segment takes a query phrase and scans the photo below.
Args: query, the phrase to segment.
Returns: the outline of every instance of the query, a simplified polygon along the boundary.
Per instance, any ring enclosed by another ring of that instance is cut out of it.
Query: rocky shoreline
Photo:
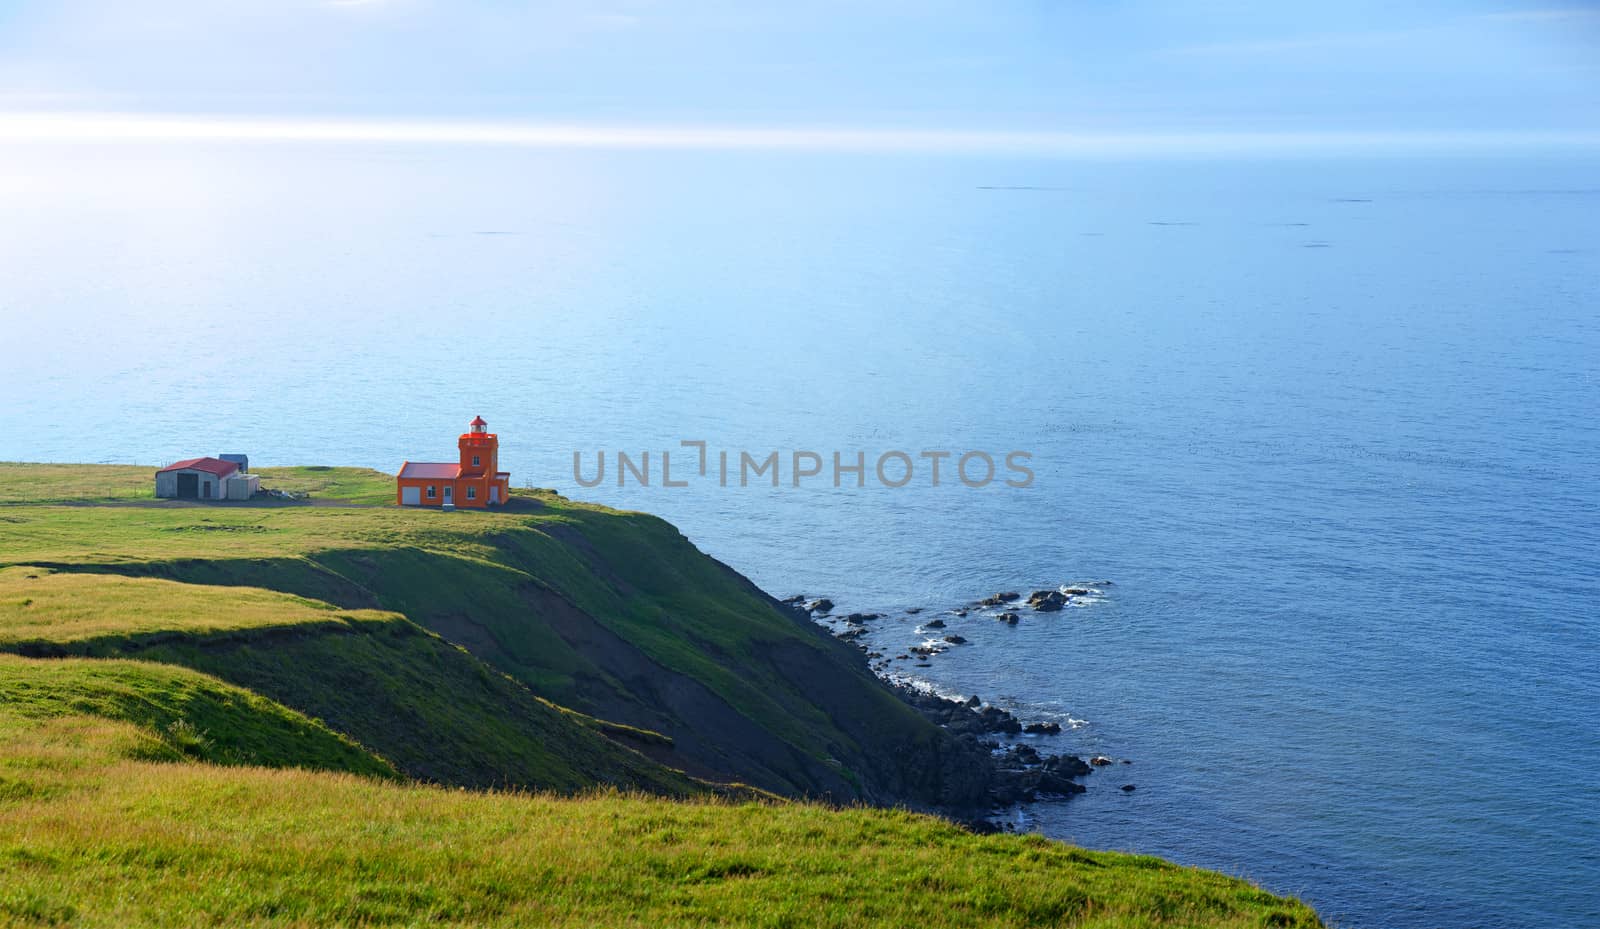
[[[931,659],[953,647],[968,645],[969,639],[949,629],[953,620],[986,618],[1012,626],[1020,624],[1023,614],[1052,614],[1102,598],[1111,581],[1074,583],[1034,591],[1025,597],[1020,591],[1004,591],[936,613],[921,605],[903,609],[897,618],[874,612],[838,613],[836,604],[827,597],[792,596],[781,601],[788,608],[828,629],[836,638],[851,643],[865,654],[872,670],[923,716],[953,735],[985,769],[989,810],[957,816],[978,828],[1001,829],[992,819],[998,812],[1021,803],[1064,800],[1088,789],[1078,780],[1106,766],[1132,763],[1098,756],[1087,759],[1073,754],[1042,751],[1023,736],[1047,737],[1061,734],[1062,724],[1052,720],[1022,721],[1007,709],[987,703],[975,695],[960,700],[939,695],[896,673],[905,661],[915,668],[931,667]],[[882,646],[874,647],[865,640],[882,620],[896,618],[912,625],[911,633],[923,640],[891,657]],[[1122,784],[1120,790],[1132,791],[1133,784]]]

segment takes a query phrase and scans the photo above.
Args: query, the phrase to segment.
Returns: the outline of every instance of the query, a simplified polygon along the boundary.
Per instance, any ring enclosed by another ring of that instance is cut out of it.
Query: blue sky
[[[1457,133],[1590,137],[1600,130],[1600,3],[1276,3],[1020,2],[678,3],[625,0],[613,4],[476,2],[472,0],[52,0],[43,3],[0,0],[0,113],[192,114],[239,119],[453,121],[622,127],[777,128],[939,133],[1333,134]]]

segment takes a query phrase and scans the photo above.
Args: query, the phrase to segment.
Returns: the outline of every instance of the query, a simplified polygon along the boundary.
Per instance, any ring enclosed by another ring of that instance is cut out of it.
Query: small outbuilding
[[[155,495],[160,498],[211,500],[248,500],[259,490],[259,477],[246,473],[237,462],[208,457],[184,459],[158,471],[155,475]]]

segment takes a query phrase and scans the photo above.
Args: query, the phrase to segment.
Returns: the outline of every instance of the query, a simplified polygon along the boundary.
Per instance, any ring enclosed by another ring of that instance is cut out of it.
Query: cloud
[[[0,113],[0,140],[9,142],[92,143],[184,142],[253,143],[360,143],[516,146],[543,148],[758,150],[882,153],[965,153],[1058,157],[1264,155],[1324,155],[1335,153],[1475,152],[1514,149],[1600,149],[1600,130],[1325,131],[1305,132],[1103,132],[793,127],[756,128],[707,126],[600,126],[509,121],[330,120],[118,114]]]

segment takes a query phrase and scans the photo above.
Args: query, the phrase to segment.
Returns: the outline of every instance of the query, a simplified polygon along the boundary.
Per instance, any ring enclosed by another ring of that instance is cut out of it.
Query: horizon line
[[[323,118],[148,113],[0,111],[0,141],[77,143],[158,142],[409,143],[547,148],[718,150],[778,150],[836,152],[1016,154],[1041,156],[1275,154],[1442,152],[1600,148],[1600,129],[1312,130],[1105,131],[1091,130],[922,129],[877,129],[818,127],[748,127],[705,125],[594,125],[513,120],[472,120],[327,117]]]

